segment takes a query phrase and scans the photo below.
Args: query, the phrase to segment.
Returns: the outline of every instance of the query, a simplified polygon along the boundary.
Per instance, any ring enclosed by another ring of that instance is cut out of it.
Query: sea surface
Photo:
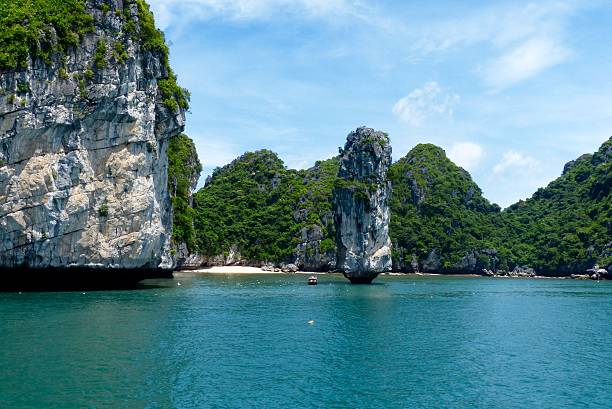
[[[353,286],[340,276],[320,275],[318,286],[307,286],[305,275],[203,275],[150,282],[148,287],[134,290],[98,292],[0,293],[0,408],[522,408],[612,408],[612,282],[560,280],[447,277],[379,277],[372,286]]]

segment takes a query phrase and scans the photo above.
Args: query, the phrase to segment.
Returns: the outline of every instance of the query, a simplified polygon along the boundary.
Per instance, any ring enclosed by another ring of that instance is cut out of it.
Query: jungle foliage
[[[482,192],[467,172],[450,161],[442,149],[432,144],[421,144],[412,149],[408,154],[390,167],[389,174],[393,188],[391,203],[390,235],[394,246],[393,253],[395,262],[401,265],[409,265],[414,255],[419,260],[425,260],[433,249],[440,255],[442,268],[451,269],[469,251],[496,248],[498,243],[491,233],[503,227],[499,206],[492,204],[482,196]]]
[[[496,265],[492,265],[490,260],[483,260],[482,265],[506,270],[515,266],[530,266],[543,275],[562,275],[581,272],[597,263],[607,266],[611,263],[610,247],[612,240],[612,218],[610,188],[612,184],[612,138],[593,155],[585,155],[567,165],[563,175],[544,188],[539,189],[530,199],[518,202],[502,212],[497,205],[489,203],[467,172],[453,164],[440,148],[430,145],[419,145],[390,168],[390,177],[393,183],[392,213],[390,231],[394,245],[394,256],[408,265],[413,255],[421,261],[434,249],[442,259],[442,268],[450,270],[470,251],[495,250]]]
[[[4,0],[0,9],[0,70],[27,69],[29,58],[41,58],[48,64],[57,63],[61,78],[65,77],[64,56],[69,48],[78,47],[86,34],[94,31],[96,23],[93,15],[87,10],[85,0]],[[117,37],[130,36],[135,40],[139,41],[143,49],[158,55],[164,67],[165,77],[157,81],[164,105],[174,112],[189,109],[189,92],[178,85],[177,78],[169,64],[169,51],[163,34],[155,25],[154,16],[145,0],[125,0],[121,11],[119,4],[115,2],[104,2],[100,8],[103,13],[103,18],[121,18],[124,22],[124,33],[117,33]],[[94,56],[93,67],[103,68],[107,65],[106,56],[107,44],[101,39],[97,45]],[[113,55],[118,63],[123,64],[128,57],[122,42],[117,40],[114,44]],[[137,13],[133,16],[131,11],[135,4]],[[108,14],[112,7],[116,11],[112,14]]]
[[[331,209],[331,193],[339,164],[336,158],[320,162],[308,170],[288,170],[275,153],[267,150],[245,153],[226,167],[216,169],[204,187],[194,195],[195,221],[198,248],[202,254],[213,256],[227,253],[232,246],[236,246],[245,259],[253,261],[286,262],[290,260],[299,241],[302,228],[315,224],[321,226],[326,237],[321,247],[333,246],[334,229],[329,216]]]
[[[68,48],[77,46],[85,34],[94,30],[94,18],[85,11],[85,0],[64,0],[60,1],[46,0],[3,0],[0,10],[0,70],[17,69],[27,68],[29,54],[49,61],[52,54],[65,52]]]
[[[612,263],[612,197],[610,193],[612,185],[612,137],[596,153],[584,155],[566,165],[563,175],[544,188],[538,190],[530,199],[516,203],[503,212],[509,227],[506,237],[514,259],[523,264],[533,266],[536,270],[545,274],[564,273],[583,271],[596,263],[609,267]]]
[[[173,239],[176,244],[184,243],[190,251],[196,251],[196,236],[194,226],[195,211],[192,206],[191,195],[192,189],[194,189],[202,170],[202,166],[198,158],[196,148],[194,143],[187,135],[181,134],[170,139],[167,152],[168,158],[168,185],[173,207]]]
[[[534,194],[532,198],[518,203],[502,211],[498,205],[489,202],[467,172],[450,161],[442,149],[430,144],[418,145],[389,169],[389,177],[392,183],[390,234],[394,245],[393,254],[395,264],[404,269],[415,259],[422,264],[434,250],[437,255],[442,272],[461,272],[461,262],[469,253],[475,257],[478,268],[506,270],[519,266],[531,266],[541,274],[558,275],[580,272],[596,263],[607,266],[612,262],[610,251],[612,232],[612,221],[610,187],[612,183],[612,138],[595,155],[586,155],[567,165],[562,176]],[[281,262],[289,260],[299,240],[301,228],[316,223],[325,230],[325,249],[335,248],[333,223],[331,216],[332,190],[343,183],[337,176],[339,163],[337,158],[318,163],[314,168],[303,171],[288,170],[273,152],[265,150],[246,154],[224,167],[216,170],[204,188],[195,195],[195,220],[198,250],[209,256],[227,253],[231,245],[237,245],[243,257],[248,260]]]

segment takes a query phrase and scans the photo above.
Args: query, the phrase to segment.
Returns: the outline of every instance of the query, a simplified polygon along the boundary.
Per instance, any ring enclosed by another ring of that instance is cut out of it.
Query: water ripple
[[[181,286],[171,281],[137,291],[75,293],[1,294],[0,407],[74,407],[221,408],[405,408],[457,408],[608,407],[612,399],[612,353],[609,347],[612,336],[612,284],[553,280],[505,280],[446,277],[380,277],[375,286],[352,286],[334,275],[321,276],[317,287],[305,285],[305,276],[272,275],[268,276],[197,276],[180,278]]]

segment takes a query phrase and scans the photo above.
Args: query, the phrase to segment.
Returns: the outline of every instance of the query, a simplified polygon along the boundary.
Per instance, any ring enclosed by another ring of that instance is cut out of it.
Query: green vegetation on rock
[[[594,155],[587,154],[566,165],[563,175],[551,183],[546,188],[540,189],[530,199],[516,203],[503,212],[509,228],[505,235],[512,251],[512,259],[519,263],[531,266],[541,273],[551,275],[581,272],[597,263],[609,267],[612,263],[612,197],[610,193],[612,185],[612,137]]]
[[[390,167],[389,174],[393,187],[391,206],[390,235],[393,243],[394,263],[397,268],[404,269],[409,268],[413,258],[423,263],[435,249],[430,260],[430,269],[450,272],[461,269],[460,262],[468,252],[486,250],[495,247],[496,241],[490,236],[502,225],[499,206],[490,203],[482,196],[482,192],[467,172],[450,161],[442,149],[430,144],[421,144],[412,149],[406,156]],[[483,254],[482,268],[493,268],[491,261],[484,258],[491,256]]]
[[[124,64],[129,57],[125,48],[125,47],[121,41],[115,41],[113,44],[113,56],[118,63],[120,64]]]
[[[138,11],[138,15],[140,26],[140,35],[141,43],[144,49],[158,54],[167,72],[167,78],[158,81],[158,85],[165,105],[174,112],[178,112],[179,109],[189,110],[189,100],[190,96],[188,90],[182,88],[178,85],[176,76],[170,66],[169,61],[169,50],[166,44],[163,33],[155,25],[154,17],[147,3],[143,0],[136,0]]]
[[[29,55],[41,57],[48,62],[54,53],[63,53],[70,47],[77,46],[80,42],[85,33],[92,31],[94,21],[92,16],[85,11],[85,0],[64,0],[60,1],[46,0],[3,0],[0,10],[0,70],[27,68]]]
[[[5,0],[0,8],[0,70],[7,70],[27,68],[29,57],[41,58],[47,63],[58,61],[70,47],[78,47],[86,33],[94,32],[95,22],[84,0]],[[143,49],[158,55],[166,72],[165,78],[159,79],[158,84],[164,105],[174,112],[189,109],[189,92],[177,84],[177,79],[169,64],[169,51],[162,32],[156,28],[154,18],[148,4],[143,0],[125,0],[123,14],[116,8],[114,17],[123,15],[126,33],[139,40]],[[94,55],[93,67],[104,68],[107,63],[106,57],[107,45],[103,40],[99,40]],[[114,42],[113,55],[117,62],[124,63],[128,56],[122,43]],[[104,2],[100,7],[105,17],[112,7],[118,7]],[[137,9],[137,20],[130,12],[130,7],[135,4]]]
[[[26,94],[30,92],[30,88],[28,83],[26,82],[18,81],[17,86],[17,93],[20,94]]]
[[[168,156],[168,184],[173,206],[173,239],[175,243],[185,243],[188,249],[193,252],[196,248],[196,236],[194,228],[194,222],[195,212],[191,204],[192,197],[191,193],[197,182],[202,170],[202,166],[198,158],[196,148],[193,142],[188,136],[181,134],[170,139],[167,152]]]
[[[107,65],[106,58],[106,42],[102,39],[98,41],[94,55],[94,66],[97,68],[103,68]]]
[[[583,272],[597,263],[608,267],[612,261],[612,216],[610,188],[612,184],[612,138],[593,155],[586,155],[568,164],[562,176],[534,194],[532,198],[513,205],[502,212],[482,197],[481,191],[465,171],[446,158],[443,150],[432,145],[419,145],[391,168],[390,175],[393,185],[392,213],[390,231],[394,245],[395,262],[403,268],[410,265],[413,255],[420,265],[441,272],[468,272],[481,273],[482,269],[507,270],[519,266],[529,266],[544,275],[565,275]]]
[[[232,246],[236,246],[244,259],[253,262],[287,262],[291,260],[299,243],[302,229],[316,224],[322,229],[324,237],[321,244],[323,251],[333,248],[333,222],[330,217],[333,182],[339,165],[337,159],[318,162],[312,169],[299,171],[286,169],[282,161],[272,151],[263,150],[247,153],[223,168],[216,169],[204,187],[194,195],[195,220],[199,251],[206,256],[227,255]]]
[[[109,208],[107,204],[102,204],[99,208],[98,210],[99,216],[104,217],[108,217],[109,213]]]
[[[585,155],[567,165],[563,175],[529,199],[518,203],[503,211],[483,197],[481,190],[467,172],[450,161],[442,149],[430,144],[418,145],[388,170],[393,189],[390,203],[391,217],[389,230],[393,245],[394,269],[401,271],[419,270],[446,273],[482,273],[484,269],[496,271],[508,271],[518,267],[532,267],[541,275],[565,275],[583,272],[597,263],[609,268],[612,263],[612,217],[610,189],[612,185],[612,138],[595,155]],[[324,239],[319,243],[321,251],[335,251],[334,229],[331,205],[333,188],[351,188],[355,195],[367,194],[370,188],[367,183],[358,184],[337,178],[339,166],[338,158],[322,162],[307,171],[288,170],[274,153],[265,150],[246,154],[224,167],[216,170],[206,186],[195,194],[197,250],[206,256],[226,255],[234,244],[244,260],[252,262],[286,262],[294,258],[304,230],[311,226],[322,227]]]

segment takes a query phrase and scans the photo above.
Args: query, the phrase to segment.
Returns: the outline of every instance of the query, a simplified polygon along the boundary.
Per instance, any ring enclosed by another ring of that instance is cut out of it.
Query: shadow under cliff
[[[152,269],[108,269],[86,268],[54,268],[36,269],[20,267],[22,268],[0,268],[0,292],[30,291],[34,292],[55,291],[111,290],[125,290],[143,288],[149,288],[152,286],[140,284],[140,282],[147,279],[172,278],[172,270]]]

